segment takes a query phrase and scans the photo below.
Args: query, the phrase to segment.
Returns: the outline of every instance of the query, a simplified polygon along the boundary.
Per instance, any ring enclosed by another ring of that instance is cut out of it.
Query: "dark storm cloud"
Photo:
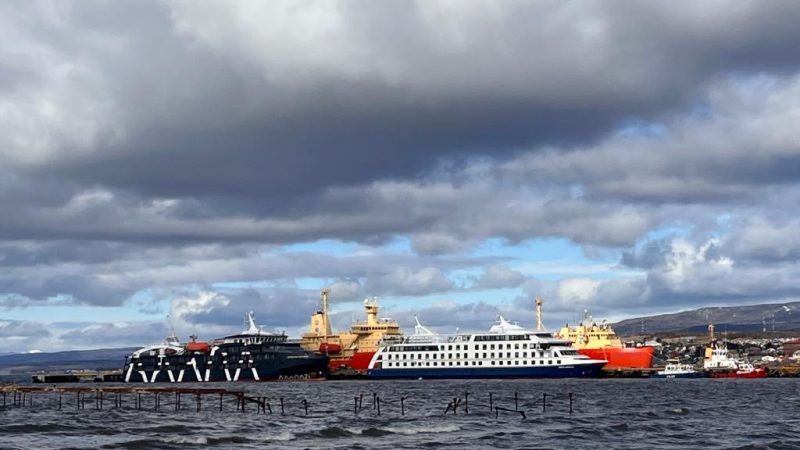
[[[526,280],[525,275],[520,272],[501,264],[487,266],[481,275],[476,280],[476,287],[484,289],[507,288],[513,288],[522,285]]]
[[[179,317],[188,323],[195,325],[220,325],[234,328],[243,326],[244,322],[243,316],[246,311],[257,311],[257,323],[265,326],[265,331],[274,331],[278,327],[293,327],[307,323],[309,315],[318,307],[318,292],[293,288],[258,289],[251,288],[235,291],[229,294],[216,294],[202,304],[202,311],[186,311]]]
[[[302,8],[283,2],[19,2],[0,4],[0,118],[0,297],[7,308],[55,301],[119,306],[144,288],[162,289],[167,297],[187,285],[268,280],[281,284],[302,276],[336,280],[338,289],[349,294],[416,296],[460,290],[448,277],[449,270],[483,267],[499,263],[478,258],[449,259],[489,238],[501,237],[513,243],[536,237],[559,237],[589,248],[628,249],[623,264],[646,272],[643,279],[598,282],[572,281],[575,290],[592,288],[609,305],[658,305],[677,297],[688,302],[712,298],[744,298],[768,280],[763,296],[789,296],[799,248],[793,235],[800,156],[796,106],[800,102],[799,5],[795,2],[704,3],[677,7],[649,2],[309,2]],[[185,316],[199,323],[234,323],[223,309],[228,301],[244,307],[266,304],[281,323],[300,324],[315,296],[291,290],[216,293],[207,311],[188,308]],[[414,255],[362,255],[349,258],[299,252],[275,256],[273,245],[333,238],[377,246],[397,236],[409,237]],[[715,219],[725,215],[753,217],[738,235],[704,247],[701,239],[677,252],[673,239],[647,244],[647,232],[677,223],[692,225],[699,236],[720,226]],[[525,281],[517,274],[486,268],[483,287],[518,286]],[[66,337],[89,344],[93,330]],[[287,303],[302,305],[304,314],[279,308]],[[676,256],[688,252],[697,258],[677,265]],[[544,293],[555,295],[559,287],[542,283]],[[465,310],[462,319],[486,310]]]
[[[40,323],[28,321],[12,321],[0,320],[0,337],[5,339],[20,338],[40,338],[47,337],[51,335],[47,328]]]
[[[65,80],[86,95],[82,103],[98,104],[57,125],[79,150],[49,153],[64,146],[59,140],[49,144],[30,170],[69,179],[81,185],[102,185],[156,198],[194,198],[257,215],[296,210],[298,205],[288,200],[335,185],[347,185],[421,173],[442,156],[476,154],[498,155],[544,143],[586,142],[628,118],[653,116],[676,107],[712,77],[727,71],[760,71],[795,67],[798,61],[791,49],[797,6],[787,2],[768,7],[753,3],[734,11],[722,5],[673,10],[650,4],[588,3],[583,8],[557,3],[447,6],[439,3],[384,5],[366,3],[310,4],[308,8],[319,13],[320,22],[311,22],[280,3],[260,6],[250,13],[264,20],[241,21],[243,4],[212,3],[202,6],[178,3],[137,5],[76,3],[27,9],[21,4],[9,4],[18,38],[49,56],[52,65],[39,68],[50,72],[67,62],[72,68]],[[30,133],[56,125],[43,119],[26,130]],[[55,91],[51,99],[56,109],[73,106],[60,103]],[[54,83],[59,78],[52,74],[41,83]]]
[[[377,252],[352,256],[337,256],[308,252],[271,253],[268,247],[212,245],[174,247],[128,247],[121,251],[113,254],[114,261],[109,262],[102,258],[94,262],[74,261],[58,261],[33,265],[23,262],[0,273],[0,306],[21,307],[36,304],[53,304],[56,300],[49,297],[62,296],[58,303],[79,303],[109,306],[123,305],[135,292],[154,287],[159,298],[168,297],[181,291],[181,286],[222,282],[250,282],[261,279],[283,284],[298,277],[309,277],[331,280],[338,295],[352,295],[361,292],[361,288],[353,285],[355,277],[365,279],[366,293],[374,295],[392,294],[403,295],[418,295],[446,290],[453,285],[444,275],[447,271],[495,261],[495,258],[451,258],[446,261],[436,261],[431,258]],[[250,297],[242,297],[242,301],[248,304],[257,301],[254,291]],[[266,299],[281,304],[281,295],[275,294]],[[46,256],[48,248],[41,253]],[[36,252],[37,245],[30,250]]]

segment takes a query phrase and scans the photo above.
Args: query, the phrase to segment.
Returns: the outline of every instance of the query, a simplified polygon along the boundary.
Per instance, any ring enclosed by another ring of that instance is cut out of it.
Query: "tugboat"
[[[390,318],[378,318],[379,304],[377,298],[365,299],[366,322],[353,322],[350,331],[332,334],[328,311],[328,289],[322,289],[321,294],[320,308],[311,318],[309,331],[302,335],[300,346],[307,351],[324,353],[330,356],[329,366],[332,377],[360,377],[365,376],[370,362],[383,338],[389,336],[402,336],[399,324]]]
[[[701,378],[705,376],[705,373],[696,371],[693,365],[680,363],[679,359],[672,359],[668,360],[664,370],[659,371],[650,376],[653,378]]]
[[[302,380],[324,378],[327,374],[329,356],[305,351],[298,344],[287,342],[287,335],[267,332],[256,326],[252,311],[245,314],[245,328],[241,333],[224,337],[210,342],[197,341],[195,336],[185,345],[181,344],[174,331],[160,344],[144,347],[127,356],[123,372],[125,382],[141,382],[145,383],[166,382],[264,381],[271,380]]]
[[[368,373],[369,378],[543,378],[594,377],[608,361],[591,359],[581,354],[566,340],[555,338],[552,333],[542,330],[540,309],[537,309],[538,323],[537,330],[532,330],[510,323],[500,316],[497,323],[486,333],[444,335],[434,333],[420,324],[416,318],[415,334],[407,337],[388,337],[370,361]]]
[[[604,321],[600,324],[595,323],[587,310],[584,310],[584,319],[580,324],[571,327],[567,323],[556,335],[561,338],[569,340],[580,353],[595,359],[604,359],[609,362],[603,369],[646,369],[652,367],[654,348],[649,346],[626,347],[610,325]],[[537,305],[542,301],[537,298]]]
[[[730,357],[729,352],[725,343],[717,341],[714,336],[714,327],[711,323],[708,328],[710,335],[710,343],[705,352],[704,368],[708,373],[710,378],[763,378],[767,377],[767,369],[762,367],[756,368],[748,362]]]

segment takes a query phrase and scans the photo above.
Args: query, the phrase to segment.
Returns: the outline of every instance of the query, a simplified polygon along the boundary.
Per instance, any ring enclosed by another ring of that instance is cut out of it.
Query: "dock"
[[[31,381],[34,383],[44,383],[48,384],[57,383],[101,382],[119,382],[123,381],[123,374],[121,369],[107,370],[87,370],[83,369],[81,370],[51,371],[52,372],[39,372],[31,374]]]
[[[660,370],[663,370],[663,367],[653,367],[649,368],[626,368],[602,369],[600,373],[601,377],[612,378],[648,378]]]

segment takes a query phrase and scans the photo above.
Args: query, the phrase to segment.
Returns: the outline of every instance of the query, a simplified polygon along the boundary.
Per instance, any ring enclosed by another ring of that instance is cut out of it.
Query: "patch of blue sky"
[[[294,281],[296,285],[299,289],[312,290],[319,290],[329,285],[334,281],[326,278],[310,277],[301,277],[299,278],[295,278]]]
[[[629,271],[621,270],[617,265],[619,258],[619,252],[594,252],[594,257],[589,257],[582,247],[566,239],[560,238],[542,238],[528,240],[513,244],[503,239],[490,239],[482,243],[473,251],[472,256],[481,257],[494,257],[507,260],[503,263],[510,267],[536,279],[553,281],[568,277],[585,276],[600,279],[608,279],[631,275]]]
[[[616,132],[617,135],[623,137],[644,137],[659,138],[667,135],[668,131],[665,126],[657,123],[645,121],[637,119],[632,119],[623,122]]]
[[[411,241],[409,237],[405,236],[397,236],[382,245],[381,248],[388,252],[392,253],[403,254],[412,254]]]
[[[645,245],[649,242],[657,240],[679,238],[688,238],[691,236],[695,229],[694,225],[686,222],[673,222],[669,224],[649,231],[637,243],[637,247]]]
[[[337,256],[344,256],[352,254],[358,250],[359,246],[357,243],[353,242],[330,239],[320,239],[322,240],[285,245],[277,251],[281,253],[306,252],[325,254]]]

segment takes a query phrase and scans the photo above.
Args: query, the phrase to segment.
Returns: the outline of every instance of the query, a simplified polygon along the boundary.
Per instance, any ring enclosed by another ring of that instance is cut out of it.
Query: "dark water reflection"
[[[0,407],[0,448],[105,448],[142,449],[225,448],[495,448],[563,448],[578,449],[594,447],[629,449],[705,448],[760,449],[800,449],[800,379],[731,380],[608,380],[582,380],[310,382],[216,385],[244,389],[254,396],[268,396],[275,415],[257,414],[255,404],[243,413],[237,411],[235,401],[227,400],[221,413],[217,396],[203,399],[203,410],[197,413],[194,399],[185,395],[181,412],[174,410],[174,397],[163,396],[160,411],[155,411],[152,397],[144,396],[144,410],[135,410],[130,397],[121,409],[110,408],[114,403],[106,399],[104,410],[94,410],[94,401],[87,401],[85,410],[76,411],[74,397],[65,394],[63,410],[57,411],[57,395],[35,396],[34,407]],[[490,392],[495,406],[514,410],[514,392],[518,393],[518,407],[527,414],[525,420],[512,411],[500,411],[498,418],[488,407]],[[456,415],[443,412],[455,396],[463,400]],[[354,397],[363,394],[363,411],[354,415]],[[381,417],[372,406],[373,391],[381,397]],[[469,414],[464,414],[464,392],[469,392]],[[568,392],[574,393],[573,414],[569,414]],[[283,397],[287,414],[281,417],[278,398]],[[542,412],[542,393],[548,393],[547,412]],[[303,399],[309,401],[309,416],[304,416]],[[405,397],[405,416],[401,416],[400,397]]]

